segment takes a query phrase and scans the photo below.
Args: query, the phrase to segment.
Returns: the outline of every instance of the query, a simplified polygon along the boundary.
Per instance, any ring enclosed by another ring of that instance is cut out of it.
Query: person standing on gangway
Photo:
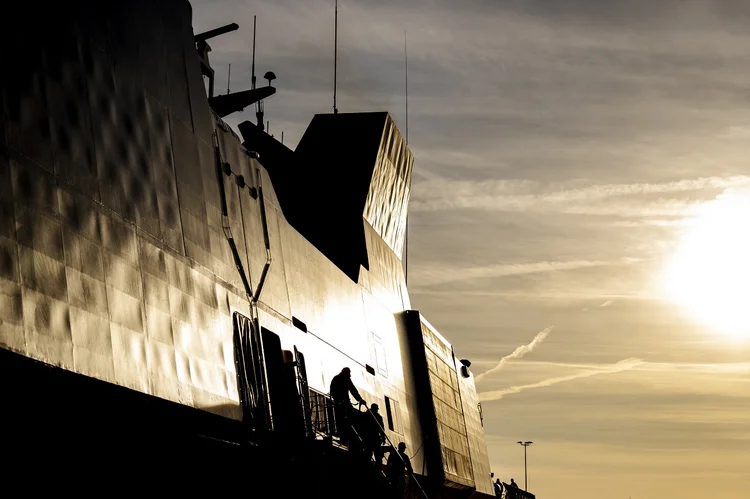
[[[351,371],[349,367],[344,367],[341,372],[332,379],[330,386],[330,395],[334,405],[334,412],[336,427],[336,435],[346,444],[349,440],[351,435],[352,413],[352,404],[349,397],[350,393],[360,405],[366,404],[351,380]]]

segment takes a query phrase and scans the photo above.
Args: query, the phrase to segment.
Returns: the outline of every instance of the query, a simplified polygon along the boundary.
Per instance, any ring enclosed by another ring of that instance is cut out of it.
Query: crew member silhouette
[[[511,478],[510,483],[508,487],[507,492],[508,499],[517,499],[519,495],[519,488],[513,478]]]
[[[383,419],[380,413],[378,404],[372,403],[370,409],[371,417],[366,420],[367,424],[364,436],[366,448],[368,453],[368,459],[374,454],[376,465],[379,470],[380,468],[384,454],[382,446],[385,442],[384,424]]]
[[[337,434],[346,445],[351,435],[351,422],[352,405],[349,396],[350,393],[360,404],[366,404],[358,392],[351,379],[351,372],[350,368],[344,367],[341,372],[332,379],[330,386],[330,394],[334,404],[334,410]]]
[[[497,497],[501,497],[502,495],[502,487],[503,489],[502,483],[501,483],[499,478],[498,477],[494,483],[494,488],[496,498]]]
[[[405,493],[409,478],[412,472],[412,467],[409,456],[405,453],[406,445],[403,441],[398,444],[398,453],[392,448],[387,462],[386,475],[394,491],[394,497],[403,498]]]

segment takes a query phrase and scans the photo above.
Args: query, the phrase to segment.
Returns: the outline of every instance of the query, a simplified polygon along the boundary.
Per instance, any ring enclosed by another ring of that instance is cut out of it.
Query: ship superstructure
[[[375,475],[361,470],[349,449],[334,437],[336,423],[328,393],[332,378],[347,366],[362,397],[381,406],[388,443],[405,442],[414,472],[407,492],[417,497],[480,497],[493,494],[479,403],[468,361],[460,361],[449,342],[410,304],[401,259],[414,158],[391,116],[386,112],[316,115],[294,151],[249,121],[239,125],[240,137],[221,119],[274,94],[272,85],[221,96],[213,95],[213,71],[208,60],[208,39],[237,27],[195,35],[191,26],[191,7],[186,0],[103,2],[72,0],[62,5],[28,1],[3,18],[0,99],[0,336],[5,449],[17,457],[17,473],[36,473],[40,467],[23,464],[54,451],[63,456],[46,474],[82,473],[90,483],[114,468],[131,481],[149,478],[168,488],[199,486],[219,490],[272,490],[275,497],[383,497]]]

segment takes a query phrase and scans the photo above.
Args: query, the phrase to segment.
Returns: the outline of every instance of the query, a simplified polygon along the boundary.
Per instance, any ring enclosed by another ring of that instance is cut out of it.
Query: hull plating
[[[445,452],[452,444],[430,447],[424,441],[445,439],[446,432],[420,420],[428,409],[418,403],[413,379],[418,376],[407,334],[393,315],[411,308],[400,261],[412,157],[389,116],[373,139],[380,144],[359,211],[346,220],[361,223],[361,244],[367,259],[354,279],[289,222],[262,160],[251,159],[237,138],[209,107],[192,36],[190,5],[180,0],[113,3],[79,0],[42,8],[26,1],[1,29],[2,50],[0,65],[11,70],[0,82],[0,347],[23,359],[38,360],[62,373],[90,378],[97,388],[82,382],[79,388],[89,396],[115,390],[106,407],[133,394],[191,411],[221,416],[204,425],[214,429],[228,422],[234,435],[243,435],[249,407],[241,397],[244,366],[234,325],[239,313],[277,342],[278,352],[303,352],[306,366],[305,386],[326,394],[332,377],[347,365],[364,399],[389,408],[387,436],[415,451],[414,470],[482,492],[492,491],[473,381],[458,379],[455,393],[466,394],[451,407],[458,426],[460,459],[447,462]],[[5,380],[28,375],[28,393],[24,394],[23,379],[4,385],[10,402],[32,401],[41,388],[21,365],[10,362]],[[159,418],[139,420],[138,428],[159,433],[160,424],[179,427],[192,434],[198,429],[183,412],[164,409]],[[107,419],[90,403],[65,421],[80,421],[80,414],[92,414],[90,421]],[[267,422],[281,426],[279,411],[272,393]],[[317,220],[335,236],[339,218]],[[55,404],[65,405],[66,397],[59,394]],[[167,448],[180,438],[171,435]]]

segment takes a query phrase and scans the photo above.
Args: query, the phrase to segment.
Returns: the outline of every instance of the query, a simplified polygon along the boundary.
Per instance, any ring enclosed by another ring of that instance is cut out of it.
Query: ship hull
[[[354,497],[381,496],[378,481],[329,438],[334,427],[325,418],[329,382],[346,366],[365,401],[381,405],[389,445],[407,444],[420,483],[431,497],[462,497],[491,489],[488,461],[472,375],[461,373],[451,345],[416,319],[403,324],[398,317],[411,307],[400,257],[413,158],[388,112],[315,117],[298,152],[273,143],[278,159],[248,137],[239,138],[209,105],[191,23],[192,10],[186,0],[111,2],[72,0],[64,5],[27,1],[2,19],[0,65],[11,75],[0,80],[0,355],[3,449],[15,457],[6,472],[20,480],[74,489],[157,487],[164,490],[261,491],[270,486],[271,496]],[[442,382],[454,396],[450,403],[416,394],[437,390]],[[440,370],[428,375],[425,358],[437,358],[433,347],[440,351]],[[284,168],[294,167],[300,176],[284,176]]]

